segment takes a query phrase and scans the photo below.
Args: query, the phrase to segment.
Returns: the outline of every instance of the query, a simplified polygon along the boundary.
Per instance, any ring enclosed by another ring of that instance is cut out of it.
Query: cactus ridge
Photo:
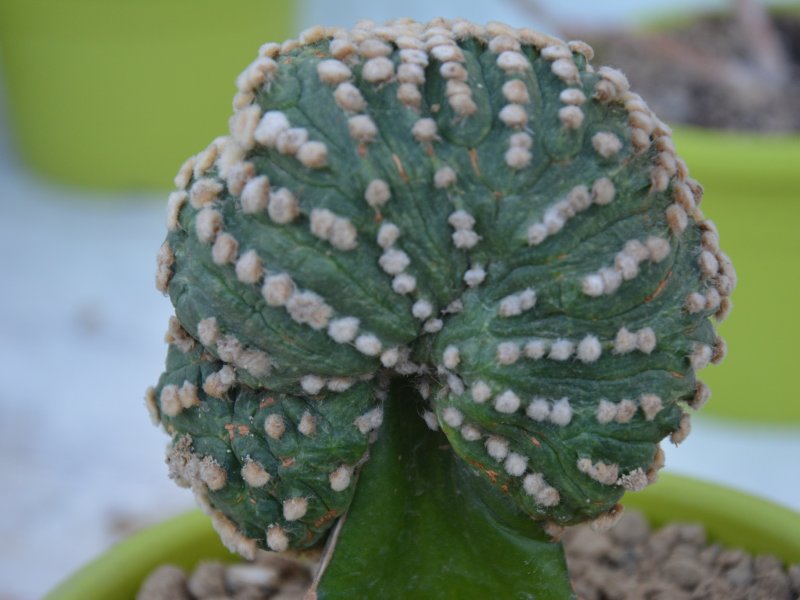
[[[379,428],[390,377],[412,376],[431,407],[423,416],[430,427],[442,429],[457,454],[532,517],[562,525],[596,518],[601,525],[613,520],[621,494],[652,483],[664,461],[658,442],[668,434],[678,444],[690,431],[682,403],[698,408],[709,394],[694,374],[725,352],[708,318],[727,316],[736,273],[720,249],[717,230],[698,208],[703,192],[676,154],[668,130],[616,69],[591,67],[592,50],[581,42],[566,43],[530,30],[439,19],[423,25],[403,19],[382,25],[362,21],[352,30],[313,28],[283,45],[267,44],[239,78],[229,133],[183,164],[168,202],[168,236],[158,255],[157,287],[170,295],[177,316],[170,323],[167,370],[147,398],[153,416],[174,436],[168,460],[175,480],[194,489],[232,548],[248,554],[257,546],[275,550],[313,545],[350,502],[358,469]]]

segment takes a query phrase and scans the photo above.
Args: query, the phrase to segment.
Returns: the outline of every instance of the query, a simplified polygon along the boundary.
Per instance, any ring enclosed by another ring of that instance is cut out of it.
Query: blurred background
[[[744,489],[800,510],[800,398],[795,377],[799,339],[800,179],[795,171],[800,161],[800,3],[735,0],[608,0],[604,2],[512,0],[478,3],[449,0],[237,0],[145,0],[110,3],[99,0],[1,0],[0,5],[0,583],[0,600],[27,600],[39,597],[72,570],[131,532],[193,506],[191,494],[169,482],[162,456],[168,437],[150,424],[142,399],[144,390],[160,376],[165,350],[163,335],[172,307],[154,288],[155,254],[165,234],[164,205],[172,177],[186,157],[203,149],[213,137],[226,133],[235,79],[265,41],[281,41],[314,24],[352,26],[359,19],[463,17],[479,22],[495,20],[588,41],[598,50],[595,61],[620,67],[661,118],[676,126],[676,147],[707,191],[703,209],[721,227],[723,245],[740,273],[734,315],[721,329],[731,348],[727,361],[703,374],[715,393],[709,405],[694,421],[694,433],[679,449],[667,448],[667,469]]]

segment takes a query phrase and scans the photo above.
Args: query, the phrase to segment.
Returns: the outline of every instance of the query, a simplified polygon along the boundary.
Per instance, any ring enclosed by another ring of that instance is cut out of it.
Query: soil
[[[614,528],[604,533],[595,532],[586,525],[568,529],[563,539],[574,588],[580,600],[800,600],[800,564],[785,569],[780,560],[770,555],[753,556],[741,550],[724,548],[717,544],[708,544],[703,526],[693,524],[670,524],[653,533],[641,514],[628,510]],[[136,600],[303,600],[305,591],[311,583],[313,566],[263,552],[254,563],[227,565],[217,562],[203,562],[189,576],[177,567],[163,566],[152,573],[141,588]]]
[[[776,132],[800,131],[800,11],[767,15],[757,2],[738,2],[732,16],[710,16],[673,27],[634,33],[624,31],[602,36],[588,32],[565,32],[566,36],[590,38],[595,52],[594,65],[610,65],[623,71],[628,77],[632,89],[641,95],[660,118],[670,124],[678,123],[712,128]]]

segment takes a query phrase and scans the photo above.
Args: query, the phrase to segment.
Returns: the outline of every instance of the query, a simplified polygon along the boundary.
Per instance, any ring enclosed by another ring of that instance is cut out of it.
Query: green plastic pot
[[[663,475],[657,484],[639,494],[628,494],[625,505],[644,512],[655,527],[668,522],[699,522],[705,525],[709,538],[731,547],[742,547],[755,554],[768,553],[776,555],[787,563],[800,562],[800,514],[765,500],[727,488],[675,475]],[[157,566],[168,563],[190,569],[200,561],[209,559],[236,560],[221,544],[207,517],[198,511],[193,511],[146,530],[119,544],[72,576],[47,595],[44,600],[126,599],[133,598],[145,577]]]
[[[0,45],[12,127],[19,151],[28,164],[46,176],[65,183],[100,188],[167,188],[183,159],[205,147],[215,137],[226,133],[236,75],[254,58],[263,41],[282,41],[294,32],[292,0],[126,0],[108,3],[102,0],[3,0],[0,4]]]
[[[723,248],[730,256],[738,272],[739,285],[733,295],[734,309],[732,317],[719,328],[730,350],[724,362],[703,372],[701,376],[713,389],[713,398],[703,413],[755,422],[800,425],[800,394],[794,378],[795,359],[800,338],[800,319],[796,308],[800,292],[800,280],[797,276],[797,261],[800,256],[800,235],[796,229],[800,218],[800,177],[796,174],[800,160],[800,136],[749,135],[694,129],[678,129],[674,136],[677,150],[690,166],[691,172],[706,188],[702,209],[719,226]]]

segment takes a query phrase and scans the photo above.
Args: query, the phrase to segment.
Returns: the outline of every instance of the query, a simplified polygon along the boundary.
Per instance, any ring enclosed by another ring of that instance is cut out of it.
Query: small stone
[[[225,567],[220,561],[206,561],[198,564],[193,573],[189,576],[188,583],[188,589],[191,594],[197,597],[204,598],[214,596],[223,596],[226,594],[225,583]]]
[[[186,586],[186,575],[180,568],[170,565],[160,567],[150,574],[141,587],[137,595],[137,600],[193,600]]]

